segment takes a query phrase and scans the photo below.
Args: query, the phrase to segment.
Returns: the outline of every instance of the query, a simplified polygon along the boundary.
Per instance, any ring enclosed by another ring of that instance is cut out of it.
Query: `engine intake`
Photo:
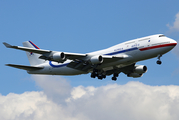
[[[57,62],[64,62],[65,60],[65,54],[62,52],[56,52],[58,53],[54,53],[52,56],[52,59]]]
[[[90,60],[92,64],[99,64],[103,62],[103,57],[101,55],[92,57],[91,58]]]
[[[136,65],[133,71],[135,73],[142,74],[147,72],[147,67],[143,65]]]

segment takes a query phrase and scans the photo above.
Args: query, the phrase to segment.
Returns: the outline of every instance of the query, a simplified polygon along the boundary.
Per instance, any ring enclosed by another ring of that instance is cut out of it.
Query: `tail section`
[[[31,66],[32,66],[44,63],[46,61],[38,58],[42,55],[30,52],[26,52],[27,56]],[[33,42],[29,41],[25,41],[27,42],[23,42],[23,46],[26,47],[40,49],[40,48],[36,46]]]

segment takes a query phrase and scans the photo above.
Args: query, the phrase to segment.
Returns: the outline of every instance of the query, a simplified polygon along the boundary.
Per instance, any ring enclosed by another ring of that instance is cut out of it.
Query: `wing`
[[[17,46],[13,46],[5,42],[2,43],[8,48],[11,48],[25,51],[35,53],[43,55],[38,58],[48,60],[59,62],[64,62],[65,59],[75,60],[76,61],[80,61],[80,60],[84,62],[85,61],[88,59],[89,59],[90,55],[89,57],[88,54],[86,54],[73,53],[65,52],[66,53],[62,52],[54,51],[39,49],[26,47]],[[109,55],[102,55],[103,59],[110,60],[114,61],[111,59],[120,59],[125,58],[130,56],[124,55],[113,56]]]
[[[17,46],[13,46],[5,42],[2,43],[8,48],[12,48],[21,50],[25,51],[30,52],[41,54],[47,54],[51,52],[52,51],[39,49],[25,47]]]
[[[135,63],[132,63],[134,64],[123,66],[125,67],[118,67],[120,68],[116,67],[115,68],[113,67],[112,69],[108,70],[106,70],[106,75],[110,75],[116,73],[121,73],[122,72],[127,75],[128,74],[132,72],[133,72],[133,71],[135,67]]]
[[[103,62],[98,64],[93,64],[90,60],[89,58],[88,60],[78,59],[74,60],[67,65],[67,67],[68,67],[79,70],[87,72],[93,71],[94,68],[98,66],[96,65],[107,64],[111,62],[114,62],[122,59],[126,59],[126,61],[129,57],[130,58],[132,57],[128,55],[119,55],[115,56],[107,55],[101,55],[103,59]],[[87,56],[88,58],[88,55]]]
[[[20,65],[10,64],[6,64],[6,66],[8,66],[16,68],[25,70],[30,71],[43,69],[43,67],[38,67],[30,66]]]
[[[137,77],[142,77],[144,73],[148,72],[147,71],[147,67],[144,65],[136,65],[134,62],[133,64],[124,66],[125,67],[117,68],[116,68],[109,70],[106,71],[106,75],[117,74],[121,73],[122,72],[128,76],[128,77],[139,78]]]
[[[53,51],[40,49],[25,47],[17,46],[13,46],[5,42],[2,43],[8,48],[12,48],[25,51],[28,52],[36,53],[39,54],[43,55],[38,58],[42,59],[49,60],[57,62],[64,62],[64,60],[67,59],[73,60],[77,59],[81,59],[86,56],[88,55],[84,54],[74,53],[65,52],[65,54],[63,52]],[[66,55],[64,57],[66,58],[64,59],[63,57],[61,56]]]

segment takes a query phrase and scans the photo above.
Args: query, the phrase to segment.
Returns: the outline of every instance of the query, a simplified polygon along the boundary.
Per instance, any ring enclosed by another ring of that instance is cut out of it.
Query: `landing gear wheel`
[[[98,74],[92,73],[91,74],[91,78],[95,78],[97,75]]]
[[[91,78],[95,78],[96,76],[93,74],[91,74]]]
[[[112,77],[112,80],[116,81],[118,79],[116,77]]]
[[[102,75],[98,76],[98,79],[102,80],[104,78],[101,76]]]
[[[102,76],[105,80],[106,76],[106,75],[102,75]]]
[[[162,64],[162,63],[159,59],[156,63],[160,65]]]

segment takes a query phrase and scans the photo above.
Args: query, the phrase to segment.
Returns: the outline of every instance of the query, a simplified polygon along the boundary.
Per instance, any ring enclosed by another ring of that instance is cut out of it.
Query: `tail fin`
[[[45,62],[46,61],[38,58],[42,55],[30,52],[26,52],[28,59],[30,63],[30,65],[35,66],[33,65],[37,65]],[[40,48],[36,46],[33,42],[29,41],[25,41],[27,42],[23,42],[23,46],[26,47],[40,49]]]

